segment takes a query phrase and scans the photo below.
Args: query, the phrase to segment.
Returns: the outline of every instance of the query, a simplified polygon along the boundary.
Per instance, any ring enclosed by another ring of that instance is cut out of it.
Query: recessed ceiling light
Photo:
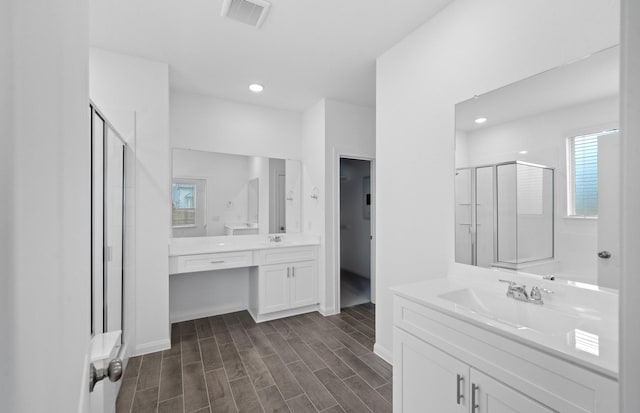
[[[527,150],[526,150],[519,151],[519,154],[523,154],[523,155],[528,153],[528,152]]]
[[[255,93],[259,93],[263,91],[264,89],[263,85],[256,83],[254,83],[249,85],[249,89],[253,92]]]
[[[475,119],[475,123],[480,124],[481,124],[485,123],[488,119],[485,117],[479,117]]]

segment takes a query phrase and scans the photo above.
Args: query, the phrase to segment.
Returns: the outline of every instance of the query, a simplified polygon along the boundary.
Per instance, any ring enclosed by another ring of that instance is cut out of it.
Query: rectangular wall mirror
[[[619,47],[615,46],[578,61],[537,75],[456,104],[455,253],[456,262],[484,267],[498,267],[617,288],[619,276],[620,183],[619,176]]]
[[[300,161],[180,149],[173,149],[172,208],[172,231],[174,237],[186,237],[288,233],[301,232],[301,197],[302,185]]]

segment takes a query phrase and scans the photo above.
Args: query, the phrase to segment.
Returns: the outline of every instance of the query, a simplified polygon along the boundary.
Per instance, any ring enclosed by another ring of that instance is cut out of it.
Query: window
[[[174,227],[178,227],[195,226],[196,222],[196,195],[197,197],[196,185],[191,183],[176,183],[174,182],[172,186],[172,201],[173,205],[172,212],[172,222]]]
[[[613,133],[617,133],[619,130],[611,130],[598,133],[572,137],[567,140],[567,164],[568,193],[567,214],[571,217],[597,218],[598,214],[598,143],[599,139]]]

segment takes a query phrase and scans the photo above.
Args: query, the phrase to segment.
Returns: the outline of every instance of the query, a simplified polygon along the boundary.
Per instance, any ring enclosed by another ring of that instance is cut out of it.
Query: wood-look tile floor
[[[117,400],[116,413],[167,412],[328,412],[391,412],[392,382],[392,367],[373,353],[375,308],[371,303],[345,309],[338,315],[324,317],[316,312],[258,324],[244,311],[174,324],[171,331],[172,349],[130,359]]]

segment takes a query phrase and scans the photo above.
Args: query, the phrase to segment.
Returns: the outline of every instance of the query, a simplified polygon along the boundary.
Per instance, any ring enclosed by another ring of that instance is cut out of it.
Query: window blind
[[[568,213],[570,216],[585,217],[598,217],[598,143],[599,139],[607,135],[618,132],[618,129],[614,129],[593,134],[577,136],[568,139],[568,164],[569,172],[568,176],[570,180],[568,187],[570,192],[569,193]]]
[[[593,135],[577,136],[573,138],[572,146],[573,162],[573,182],[574,204],[574,210],[572,215],[581,216],[594,217],[598,215],[598,141],[599,135]]]

